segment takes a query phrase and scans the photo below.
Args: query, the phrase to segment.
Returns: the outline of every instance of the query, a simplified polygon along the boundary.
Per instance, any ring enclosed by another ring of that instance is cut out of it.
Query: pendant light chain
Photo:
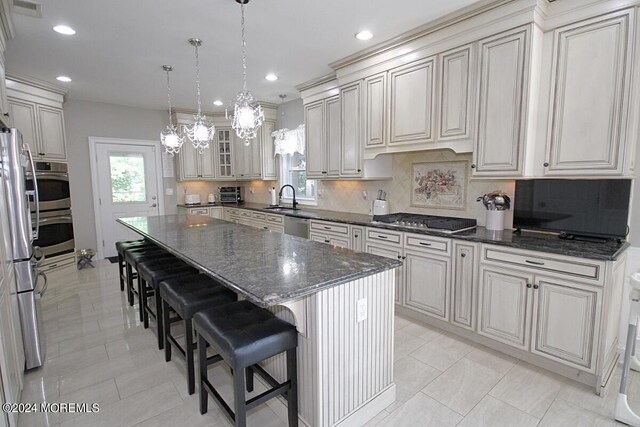
[[[241,3],[241,22],[242,44],[242,54],[243,76],[243,91],[247,92],[247,76],[246,53],[245,27],[244,3]]]
[[[201,113],[201,91],[200,87],[199,70],[199,61],[198,44],[195,44],[196,74],[197,93],[197,97],[198,115],[202,114]]]
[[[165,149],[165,152],[172,156],[180,151],[184,140],[183,136],[179,135],[176,128],[172,122],[172,115],[171,92],[170,77],[169,73],[173,71],[173,67],[169,65],[163,65],[162,68],[166,73],[167,88],[168,112],[169,117],[168,124],[165,129],[161,133],[161,142]]]
[[[167,93],[168,103],[169,111],[168,109],[169,119],[169,123],[171,123],[172,117],[172,112],[171,93],[170,78],[169,74],[172,69],[168,67],[166,68],[165,69],[166,73],[167,87]]]
[[[186,132],[194,147],[201,155],[205,149],[208,148],[210,142],[213,138],[215,133],[215,128],[213,124],[209,124],[205,115],[202,114],[201,103],[201,93],[199,67],[199,48],[203,41],[197,38],[193,38],[188,41],[195,49],[196,80],[197,98],[197,114],[194,115],[194,123],[186,127]]]

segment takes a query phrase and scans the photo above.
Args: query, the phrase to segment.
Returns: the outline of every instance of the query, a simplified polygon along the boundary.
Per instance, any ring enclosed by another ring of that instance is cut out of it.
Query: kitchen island
[[[258,305],[268,308],[286,321],[296,325],[299,333],[298,351],[299,415],[301,423],[311,426],[361,425],[395,400],[395,386],[393,382],[393,341],[395,268],[401,265],[400,261],[338,248],[291,236],[264,231],[203,216],[167,215],[168,216],[124,218],[117,221]],[[277,356],[267,361],[264,366],[277,380],[285,380],[285,357]],[[286,419],[283,404],[272,404],[279,415]]]

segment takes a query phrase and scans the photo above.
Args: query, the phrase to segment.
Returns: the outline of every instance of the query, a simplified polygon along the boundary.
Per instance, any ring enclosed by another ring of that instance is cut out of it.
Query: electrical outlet
[[[319,199],[323,199],[324,197],[324,190],[320,189],[317,190],[317,195]]]
[[[363,321],[367,319],[367,299],[365,298],[357,301],[357,308],[356,313],[357,321],[358,323]]]
[[[369,199],[368,192],[366,191],[362,191],[362,196],[364,200],[368,200]]]
[[[249,192],[252,194],[254,194],[255,190],[254,187],[249,187]]]

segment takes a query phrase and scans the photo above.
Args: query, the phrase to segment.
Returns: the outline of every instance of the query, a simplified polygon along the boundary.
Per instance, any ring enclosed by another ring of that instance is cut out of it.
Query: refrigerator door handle
[[[31,168],[33,175],[33,195],[36,211],[36,225],[33,231],[33,239],[39,239],[40,223],[40,203],[39,199],[38,186],[35,166],[32,154],[28,144],[23,144],[23,149],[27,152]]]
[[[36,284],[35,288],[37,288],[37,283],[39,278],[41,277],[44,279],[44,283],[40,291],[36,291],[36,299],[42,299],[44,296],[46,292],[48,285],[48,278],[44,272],[40,271],[37,273],[36,280]]]

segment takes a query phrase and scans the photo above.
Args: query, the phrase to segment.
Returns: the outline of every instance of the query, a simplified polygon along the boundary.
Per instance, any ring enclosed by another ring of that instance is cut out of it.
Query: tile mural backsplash
[[[464,210],[420,207],[411,206],[412,164],[421,162],[466,161],[471,165],[471,154],[456,154],[449,150],[430,151],[392,154],[392,180],[376,181],[339,180],[335,181],[318,181],[318,204],[315,208],[320,209],[368,214],[379,189],[386,191],[391,212],[408,212],[413,213],[477,218],[479,225],[485,225],[485,208],[481,202],[476,202],[477,197],[495,190],[501,190],[513,197],[515,186],[514,180],[474,179],[470,178],[471,173],[467,173],[466,201]],[[232,182],[177,182],[177,203],[184,203],[184,194],[201,194],[201,200],[205,201],[208,194],[212,192],[216,195],[218,186],[236,185]],[[245,201],[249,202],[270,204],[269,188],[279,189],[277,181],[252,181],[237,184],[245,187],[244,192]],[[510,227],[513,218],[509,211],[506,226]],[[368,200],[363,197],[363,192],[367,192]]]

